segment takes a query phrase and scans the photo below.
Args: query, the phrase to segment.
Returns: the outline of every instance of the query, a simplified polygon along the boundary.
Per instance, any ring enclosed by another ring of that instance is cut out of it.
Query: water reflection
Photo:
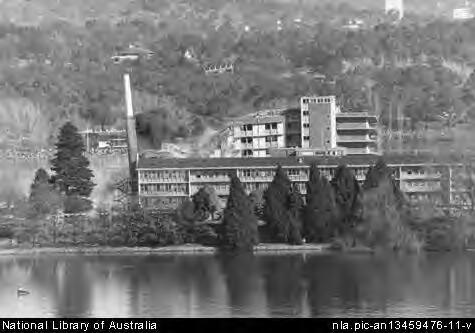
[[[194,256],[41,256],[32,258],[0,257],[0,313],[7,317],[57,316],[62,317],[86,316],[175,317],[270,317],[403,316],[437,316],[470,317],[475,316],[474,287],[473,275],[475,255],[433,254],[424,256],[296,255],[223,256],[202,255]],[[18,297],[16,290],[20,287],[30,290],[29,296]]]

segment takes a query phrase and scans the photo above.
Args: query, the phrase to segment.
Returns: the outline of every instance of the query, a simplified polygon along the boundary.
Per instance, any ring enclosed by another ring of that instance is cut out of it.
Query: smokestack
[[[136,168],[137,160],[138,148],[136,132],[136,127],[133,109],[131,87],[130,82],[130,78],[129,74],[124,74],[124,81],[125,95],[127,114],[127,125],[126,123],[127,135],[128,150],[129,168],[132,194],[136,194],[138,191]]]

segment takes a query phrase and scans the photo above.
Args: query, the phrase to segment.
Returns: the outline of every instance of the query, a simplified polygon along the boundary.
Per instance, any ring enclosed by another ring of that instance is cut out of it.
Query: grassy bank
[[[163,254],[213,254],[218,252],[217,247],[206,246],[195,244],[186,244],[182,245],[159,247],[99,247],[97,246],[87,247],[22,247],[0,248],[0,255],[4,256],[19,255],[65,254],[105,255],[116,255],[141,254],[148,255],[152,254],[156,255]],[[331,247],[327,244],[311,244],[299,245],[277,244],[259,244],[253,248],[255,253],[283,253],[296,252],[300,253],[307,252],[319,252],[328,251]]]

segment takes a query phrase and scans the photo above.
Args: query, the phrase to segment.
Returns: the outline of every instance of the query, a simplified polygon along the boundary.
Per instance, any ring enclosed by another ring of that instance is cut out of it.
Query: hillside
[[[138,120],[140,133],[149,148],[157,148],[164,141],[201,135],[205,129],[221,128],[227,119],[265,108],[296,103],[300,96],[308,94],[336,94],[344,109],[353,110],[371,109],[380,111],[385,125],[399,109],[415,126],[422,122],[438,120],[444,112],[454,113],[462,120],[473,116],[475,76],[471,76],[475,54],[474,22],[454,23],[427,18],[427,8],[407,4],[408,18],[397,26],[382,14],[382,1],[368,0],[355,3],[342,1],[313,1],[267,0],[263,1],[185,0],[176,1],[150,0],[111,0],[75,2],[71,0],[1,0],[0,5],[0,83],[0,133],[2,141],[26,137],[38,146],[51,144],[60,124],[69,118],[81,128],[91,125],[124,125],[122,73],[131,72],[135,107],[141,114]],[[153,51],[153,57],[133,64],[114,64],[110,58],[130,45],[137,45]],[[234,72],[220,75],[205,75],[203,65],[234,62]],[[347,31],[341,27],[354,17],[362,17],[366,25],[357,31]],[[327,82],[316,81],[314,73],[326,75]]]

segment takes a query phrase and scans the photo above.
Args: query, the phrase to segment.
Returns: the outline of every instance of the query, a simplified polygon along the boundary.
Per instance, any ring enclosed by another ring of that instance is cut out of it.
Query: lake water
[[[431,254],[420,256],[386,256],[327,254],[260,255],[227,257],[207,255],[146,256],[142,255],[110,256],[47,255],[34,257],[0,257],[0,313],[2,317],[100,316],[153,317],[282,317],[394,316],[413,317],[426,316],[475,317],[475,253],[461,254]],[[17,296],[18,286],[31,292],[26,296]]]

